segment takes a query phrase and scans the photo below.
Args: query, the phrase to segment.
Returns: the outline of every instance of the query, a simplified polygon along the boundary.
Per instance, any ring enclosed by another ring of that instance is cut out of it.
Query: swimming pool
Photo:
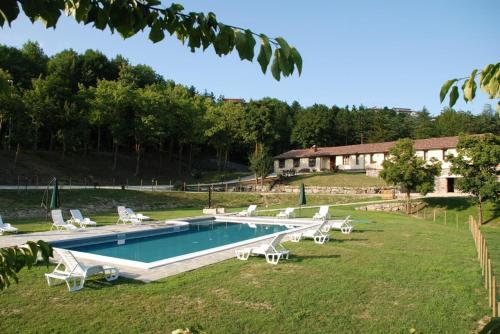
[[[225,222],[217,222],[213,220],[204,220],[181,224],[173,227],[165,227],[153,230],[110,235],[55,242],[51,244],[56,247],[72,250],[79,257],[143,268],[147,269],[225,249],[229,246],[232,247],[268,238],[271,235],[288,229],[284,226],[273,224],[256,224],[251,226],[245,223]]]

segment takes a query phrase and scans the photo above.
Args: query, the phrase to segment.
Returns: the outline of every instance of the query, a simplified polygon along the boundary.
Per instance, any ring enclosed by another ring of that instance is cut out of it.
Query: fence
[[[451,212],[444,208],[429,208],[424,206],[422,207],[417,207],[417,209],[412,215],[413,217],[418,218],[429,220],[435,223],[454,226],[454,225],[458,228],[465,228],[467,221],[468,223],[468,214],[462,214],[455,212]]]
[[[500,316],[500,301],[497,300],[497,284],[496,277],[492,268],[491,259],[489,258],[489,254],[486,240],[481,232],[479,225],[473,217],[469,215],[469,229],[471,233],[474,240],[482,272],[482,276],[484,277],[484,284],[485,288],[488,292],[489,300],[489,305],[492,309],[492,317]]]

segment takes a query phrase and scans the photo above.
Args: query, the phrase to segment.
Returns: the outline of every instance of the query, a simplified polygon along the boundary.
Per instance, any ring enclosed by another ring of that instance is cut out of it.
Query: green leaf
[[[257,60],[259,63],[261,67],[263,73],[265,74],[271,58],[272,56],[272,50],[267,36],[263,34],[260,35],[261,42],[261,46]]]
[[[449,104],[450,108],[455,104],[459,96],[458,88],[457,86],[453,86],[453,87],[450,94]]]
[[[237,50],[239,54],[241,60],[247,60],[252,61],[254,56],[255,39],[254,39],[250,30],[246,30],[245,32],[240,31],[239,29],[234,30],[235,44]]]
[[[290,55],[294,62],[296,66],[300,77],[302,70],[302,59],[300,54],[294,46],[290,51]]]
[[[273,62],[271,66],[271,72],[274,78],[278,81],[280,81],[280,68],[279,63],[280,53],[280,49],[276,49],[274,53],[274,57]]]
[[[282,50],[280,51],[280,55],[286,58],[288,58],[290,55],[290,47],[286,41],[281,37],[277,37],[276,40]]]
[[[16,19],[19,14],[19,8],[16,0],[3,0],[1,1],[0,2],[0,26],[4,27],[3,26],[5,21],[7,22],[9,26],[12,21]]]
[[[284,76],[288,76],[292,74],[294,69],[294,67],[293,60],[289,57],[285,57],[283,51],[284,50],[280,48],[279,66]]]
[[[456,82],[457,82],[457,79],[453,79],[445,82],[441,88],[440,95],[440,102],[442,103],[444,100],[451,86]]]
[[[149,35],[149,39],[155,43],[156,43],[164,39],[165,36],[162,27],[161,22],[157,21],[155,21],[151,27],[151,29]]]

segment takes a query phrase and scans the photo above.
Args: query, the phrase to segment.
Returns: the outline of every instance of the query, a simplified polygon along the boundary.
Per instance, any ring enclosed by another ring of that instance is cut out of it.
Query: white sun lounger
[[[51,210],[51,215],[53,222],[51,229],[55,228],[58,230],[65,230],[63,229],[70,231],[78,231],[82,230],[78,228],[74,225],[68,222],[64,221],[62,214],[62,211],[59,209],[54,209],[56,210]]]
[[[295,216],[295,208],[287,208],[279,213],[278,213],[276,217],[279,218],[294,218]]]
[[[86,278],[100,273],[104,274],[106,280],[109,281],[116,280],[119,275],[118,269],[113,267],[100,265],[90,266],[86,266],[80,263],[69,250],[54,248],[54,251],[59,255],[60,260],[56,267],[52,273],[46,273],[45,276],[49,286],[55,285],[57,280],[64,281],[67,285],[69,292],[77,291],[83,288]],[[64,270],[59,269],[63,266]]]
[[[325,220],[329,218],[329,206],[320,206],[320,208],[318,212],[313,216],[313,219],[318,220]]]
[[[135,225],[137,224],[141,224],[141,221],[138,219],[134,217],[130,217],[127,212],[125,206],[118,206],[117,209],[119,218],[118,219],[117,224],[121,223],[125,224],[130,223]]]
[[[349,234],[353,231],[353,227],[351,223],[350,216],[348,216],[343,220],[329,220],[328,223],[331,229],[339,230],[344,234]]]
[[[96,226],[97,224],[89,218],[84,218],[80,210],[76,209],[71,209],[70,212],[72,217],[70,221],[70,222],[75,223],[80,225],[80,227],[84,228],[88,226]]]
[[[258,205],[250,205],[247,209],[242,211],[238,213],[237,212],[237,216],[253,216],[255,213],[257,206]]]
[[[304,239],[313,239],[316,244],[323,244],[330,240],[329,233],[330,227],[329,222],[326,220],[322,222],[322,223],[302,232],[299,232],[291,234],[291,242],[298,242]]]
[[[138,213],[136,214],[132,209],[128,208],[126,208],[126,212],[130,218],[134,218],[139,220],[140,222],[150,220],[152,219],[148,216],[144,215],[140,213]]]
[[[14,227],[10,224],[8,223],[4,223],[1,216],[0,217],[0,234],[2,234],[6,232],[13,233],[17,233],[18,231],[18,229]]]
[[[288,260],[289,256],[289,251],[281,243],[283,239],[287,233],[280,233],[274,237],[270,243],[261,245],[256,247],[252,247],[236,250],[236,257],[240,260],[247,260],[250,255],[261,255],[265,256],[267,263],[274,264],[278,264],[279,260],[283,258]]]

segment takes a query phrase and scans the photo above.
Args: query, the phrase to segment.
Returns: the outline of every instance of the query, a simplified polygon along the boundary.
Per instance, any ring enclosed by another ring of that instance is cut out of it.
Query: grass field
[[[42,274],[52,268],[38,267],[20,272],[20,283],[0,293],[0,333],[123,333],[168,333],[175,328],[198,326],[211,333],[408,333],[413,329],[418,333],[471,333],[479,328],[490,312],[472,239],[464,220],[457,225],[438,220],[392,213],[356,211],[352,205],[330,208],[334,217],[352,215],[356,230],[348,236],[332,231],[332,242],[319,246],[310,241],[284,244],[292,251],[291,259],[276,266],[268,265],[263,258],[252,258],[246,262],[233,259],[148,284],[123,278],[111,284],[99,279],[90,280],[82,291],[69,294],[64,286],[48,288]],[[154,218],[163,219],[199,215],[199,194],[170,193],[185,205],[192,203],[192,207],[150,210],[146,212]],[[490,252],[496,268],[500,269],[500,225],[495,205],[488,204],[485,215],[489,223],[482,227],[490,245]],[[430,199],[430,208],[446,208],[449,215],[459,213],[464,216],[475,212],[471,202],[462,198]],[[214,194],[223,196],[219,200],[231,203],[233,211],[245,206],[247,201],[258,198],[248,194]],[[296,205],[294,196],[274,197],[268,204],[268,209]],[[39,219],[14,221],[25,231],[46,228]],[[114,212],[94,216],[101,224],[115,223]],[[325,203],[332,199],[327,196],[308,196],[308,202]],[[301,209],[297,216],[309,217],[318,209]],[[32,198],[19,198],[16,205],[29,204]],[[84,192],[78,198],[88,200],[93,197]],[[335,197],[339,202],[353,199]],[[76,203],[80,199],[69,196]]]
[[[286,182],[291,185],[299,185],[303,182],[305,186],[317,186],[340,187],[373,187],[386,186],[386,183],[382,179],[374,177],[367,176],[361,173],[331,173],[324,172],[318,173],[298,175],[288,178]]]
[[[196,325],[211,333],[406,333],[413,328],[419,333],[468,333],[477,328],[479,322],[488,311],[486,294],[481,285],[481,275],[468,229],[458,229],[396,214],[359,212],[348,208],[338,208],[335,213],[341,215],[354,214],[356,231],[347,236],[334,232],[330,243],[320,246],[310,241],[286,244],[293,254],[290,261],[272,267],[261,258],[252,258],[246,262],[231,260],[148,284],[122,278],[117,283],[106,283],[101,280],[91,280],[81,292],[69,294],[64,286],[48,288],[43,278],[44,266],[20,274],[21,282],[0,294],[2,303],[0,333],[25,333],[140,332],[167,333],[175,328]]]

